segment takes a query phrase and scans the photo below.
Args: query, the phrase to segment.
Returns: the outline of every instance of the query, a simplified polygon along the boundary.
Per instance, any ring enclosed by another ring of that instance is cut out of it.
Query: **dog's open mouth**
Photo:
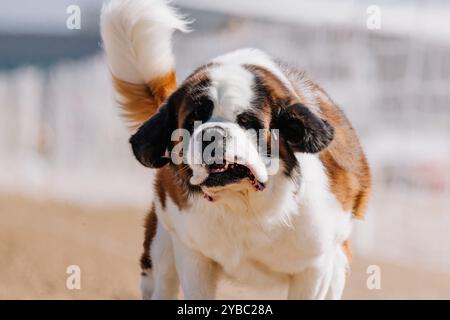
[[[227,161],[223,160],[220,164],[214,163],[216,164],[209,165],[209,175],[207,179],[202,183],[202,186],[209,187],[218,187],[228,185],[226,184],[236,183],[243,179],[248,179],[250,183],[256,191],[261,191],[265,189],[265,184],[261,182],[257,179],[252,171],[248,166],[241,164],[235,163],[231,163]],[[204,192],[204,197],[210,201],[214,201],[214,197],[208,193]]]

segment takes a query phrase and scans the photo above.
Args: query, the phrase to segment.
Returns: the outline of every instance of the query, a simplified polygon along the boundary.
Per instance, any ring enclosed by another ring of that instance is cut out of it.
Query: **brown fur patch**
[[[160,202],[162,207],[165,208],[166,204],[166,199],[168,195],[175,204],[181,210],[187,207],[188,197],[181,184],[178,180],[174,171],[175,170],[183,170],[174,166],[172,168],[170,165],[161,168],[157,171],[155,183],[155,190]]]
[[[323,90],[317,87],[316,89],[321,91],[321,96],[318,100],[322,116],[334,127],[335,131],[334,139],[330,146],[320,154],[320,158],[326,169],[330,180],[330,187],[345,211],[351,211],[356,218],[363,218],[371,188],[371,178],[368,163],[355,132],[351,125],[343,113],[326,95]]]
[[[271,116],[273,110],[284,106],[286,107],[296,102],[295,98],[285,86],[280,79],[268,70],[262,67],[255,65],[248,64],[250,65],[245,65],[245,68],[254,74],[261,88],[262,92],[258,92],[258,84],[256,87],[256,95],[260,97],[262,104],[261,108],[264,114]]]
[[[185,96],[182,102],[178,107],[177,117],[178,123],[177,121],[178,128],[182,128],[188,114],[194,109],[194,105],[191,101],[198,99],[200,95],[204,95],[207,93],[202,91],[201,89],[210,85],[210,80],[207,73],[208,68],[214,64],[208,64],[197,69],[197,71],[189,76],[182,84],[178,90],[182,90]]]
[[[188,189],[192,192],[193,187],[188,188],[187,186],[190,176],[191,170],[188,165],[183,164],[179,165],[169,164],[157,170],[155,181],[155,194],[160,202],[163,209],[166,208],[167,198],[168,196],[177,206],[181,210],[188,206]],[[213,64],[209,64],[199,68],[189,76],[186,79],[177,90],[179,98],[176,108],[177,124],[178,128],[182,128],[184,122],[187,115],[191,110],[193,105],[187,102],[188,98],[196,94],[195,90],[205,82],[210,81],[205,70]]]
[[[146,84],[135,84],[124,81],[114,77],[113,78],[114,87],[121,97],[119,103],[122,107],[124,111],[123,116],[125,118],[130,122],[133,128],[137,128],[155,113],[158,108],[173,91],[176,87],[176,76],[174,71],[172,71],[163,76],[152,79]]]
[[[152,262],[150,253],[151,245],[153,239],[156,234],[157,221],[157,217],[155,212],[155,208],[154,203],[150,210],[145,219],[144,226],[145,230],[143,246],[143,252],[141,256],[140,261],[141,269],[143,270],[152,269]]]
[[[113,82],[116,90],[123,99],[120,103],[124,111],[123,116],[131,122],[133,127],[137,128],[155,113],[158,108],[170,95],[175,90],[176,84],[176,79],[175,72],[173,71],[164,76],[153,79],[147,84],[133,84],[113,77]],[[167,196],[181,209],[185,208],[187,204],[187,195],[178,178],[179,175],[187,175],[186,170],[183,166],[173,166],[169,165],[159,169],[156,174],[155,185],[155,193],[163,208],[165,208]],[[142,270],[151,269],[152,265],[150,250],[153,239],[156,234],[157,219],[154,202],[152,207],[145,220],[145,232],[143,246],[143,252],[140,259],[140,263]],[[188,77],[186,86],[192,85],[200,81],[197,76]]]
[[[335,133],[334,139],[330,146],[321,153],[320,158],[326,168],[330,181],[330,187],[345,211],[351,211],[356,218],[362,218],[367,205],[371,184],[370,172],[367,160],[362,150],[357,136],[345,115],[330,99],[323,89],[310,80],[303,80],[308,87],[320,94],[317,97],[322,117],[334,127]],[[296,102],[295,98],[278,78],[265,68],[253,65],[245,65],[247,69],[255,74],[261,83],[264,96],[262,100],[262,111],[266,118],[278,109]],[[280,155],[287,167],[295,165],[295,158],[288,157],[289,152],[286,144],[280,140]],[[305,95],[293,80],[291,83],[299,98],[300,102],[309,107],[306,102]]]

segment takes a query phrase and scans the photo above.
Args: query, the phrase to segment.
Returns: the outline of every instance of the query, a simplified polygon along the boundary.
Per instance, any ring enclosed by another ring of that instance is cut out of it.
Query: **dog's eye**
[[[247,119],[243,117],[240,118],[239,117],[237,121],[239,125],[244,127],[248,126],[249,122],[248,119]]]
[[[201,98],[195,105],[192,114],[193,118],[197,121],[206,121],[211,117],[213,109],[214,106],[212,101],[210,99],[206,98]]]
[[[195,121],[199,121],[204,122],[208,121],[212,114],[214,106],[214,103],[209,99],[210,98],[204,97],[194,102],[192,102],[192,110],[191,112],[186,119],[185,126],[188,130],[192,129]]]
[[[236,119],[237,124],[243,128],[247,130],[250,129],[254,129],[256,130],[263,129],[263,126],[259,118],[258,118],[253,114],[249,112],[245,112],[240,114],[239,114]]]

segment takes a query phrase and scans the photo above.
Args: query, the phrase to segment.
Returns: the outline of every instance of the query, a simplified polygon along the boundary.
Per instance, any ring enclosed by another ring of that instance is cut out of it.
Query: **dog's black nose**
[[[203,163],[211,167],[219,166],[219,167],[225,163],[224,159],[225,155],[226,141],[227,137],[226,130],[220,127],[209,127],[202,130],[202,157]]]

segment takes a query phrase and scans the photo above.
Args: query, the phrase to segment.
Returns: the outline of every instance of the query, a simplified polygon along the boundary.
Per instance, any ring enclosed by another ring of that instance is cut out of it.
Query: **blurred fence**
[[[450,144],[448,140],[450,133],[450,44],[416,39],[412,36],[395,36],[348,27],[303,25],[270,21],[266,19],[248,18],[220,13],[188,10],[199,21],[193,25],[195,32],[176,36],[175,47],[180,80],[193,69],[218,54],[244,46],[260,48],[307,71],[310,77],[319,82],[345,111],[358,131],[372,167],[374,179],[374,194],[366,222],[356,224],[354,242],[360,253],[397,261],[423,265],[448,272],[450,265],[450,234],[447,229],[450,224]],[[151,191],[151,173],[133,159],[127,141],[129,133],[119,117],[103,56],[99,55],[76,61],[61,62],[45,70],[28,66],[0,73],[0,187],[5,192],[18,192],[91,203],[147,205]]]
[[[17,192],[32,195],[100,205],[126,204],[131,205],[147,205],[151,189],[150,172],[141,167],[133,158],[128,144],[129,134],[125,125],[120,119],[115,104],[108,72],[103,60],[99,55],[82,61],[66,62],[56,65],[47,71],[28,66],[2,74],[0,78],[0,129],[0,160],[3,170],[0,171],[0,186],[4,192]]]

